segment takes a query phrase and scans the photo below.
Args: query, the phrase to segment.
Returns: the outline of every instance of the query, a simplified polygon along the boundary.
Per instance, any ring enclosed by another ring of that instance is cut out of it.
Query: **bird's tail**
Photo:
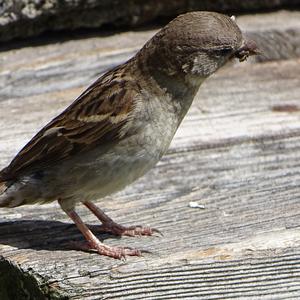
[[[25,180],[6,180],[0,179],[0,207],[6,207],[11,208],[27,204],[31,204],[39,202],[43,202],[43,200],[39,200],[40,198],[40,192],[36,185],[37,184],[30,184]]]
[[[6,189],[6,183],[4,182],[0,182],[0,196]]]
[[[8,182],[4,181],[3,181],[1,182],[0,183],[0,207],[9,207],[10,205],[11,200],[12,200],[10,196],[8,196],[6,192],[10,185]]]

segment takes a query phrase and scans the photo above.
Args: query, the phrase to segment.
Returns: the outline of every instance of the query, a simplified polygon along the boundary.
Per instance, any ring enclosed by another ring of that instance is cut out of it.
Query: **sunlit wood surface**
[[[121,224],[141,224],[158,228],[164,236],[133,238],[125,237],[119,238],[106,234],[97,235],[108,245],[122,245],[152,251],[140,258],[129,258],[123,262],[94,254],[75,251],[70,248],[69,241],[83,241],[83,237],[56,203],[40,206],[21,207],[14,209],[0,209],[0,299],[44,299],[45,295],[50,299],[291,299],[300,299],[300,35],[300,14],[275,13],[259,17],[244,16],[239,22],[250,31],[249,35],[256,36],[265,52],[263,62],[255,61],[227,66],[203,84],[191,109],[179,130],[168,152],[152,171],[122,192],[94,202]],[[71,102],[104,70],[129,58],[156,30],[115,34],[111,36],[89,37],[9,50],[0,53],[0,167],[4,167],[34,133]],[[97,220],[85,208],[78,206],[78,212],[88,224],[97,225]],[[189,202],[196,202],[205,208],[192,208]],[[280,26],[277,20],[284,19],[286,26]],[[25,298],[28,293],[33,298]]]

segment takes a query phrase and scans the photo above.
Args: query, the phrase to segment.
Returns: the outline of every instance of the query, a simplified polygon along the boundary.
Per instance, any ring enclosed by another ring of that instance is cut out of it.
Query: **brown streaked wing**
[[[133,107],[133,103],[137,93],[137,88],[133,81],[125,80],[121,75],[123,69],[115,69],[100,78],[76,99],[70,106],[35,135],[30,141],[16,156],[7,168],[3,169],[0,173],[0,180],[7,180],[12,179],[31,170],[34,171],[58,162],[77,154],[91,149],[97,145],[115,141],[120,138],[120,131],[126,122]]]

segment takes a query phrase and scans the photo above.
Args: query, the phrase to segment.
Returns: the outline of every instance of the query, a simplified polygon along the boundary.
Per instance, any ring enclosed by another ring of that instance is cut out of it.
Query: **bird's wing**
[[[125,80],[121,69],[115,69],[100,78],[84,92],[64,111],[54,119],[32,138],[28,144],[20,151],[12,161],[9,166],[0,172],[0,178],[5,180],[12,179],[30,170],[34,171],[68,158],[79,153],[93,148],[93,146],[114,142],[121,138],[124,134],[124,126],[128,121],[129,116],[133,109],[137,93],[136,84],[131,80]]]

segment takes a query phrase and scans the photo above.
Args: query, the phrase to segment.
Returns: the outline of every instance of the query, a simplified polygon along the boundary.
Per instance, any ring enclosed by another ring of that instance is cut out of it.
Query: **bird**
[[[82,220],[76,211],[76,205],[83,204],[100,220],[103,230],[119,236],[149,236],[160,231],[151,227],[133,226],[126,227],[115,222],[92,202],[119,191],[139,178],[153,168],[167,150],[178,128],[189,109],[200,86],[206,79],[229,61],[236,58],[243,62],[251,55],[260,53],[255,42],[245,38],[233,18],[216,12],[195,11],[179,15],[159,31],[128,61],[108,71],[87,88],[73,103],[41,129],[19,152],[12,160],[9,165],[0,171],[0,207],[12,208],[24,205],[37,203],[41,204],[57,201],[64,212],[71,218],[86,240],[81,250],[90,250],[102,255],[120,259],[130,256],[142,256],[142,250],[129,247],[113,247],[102,243]]]

